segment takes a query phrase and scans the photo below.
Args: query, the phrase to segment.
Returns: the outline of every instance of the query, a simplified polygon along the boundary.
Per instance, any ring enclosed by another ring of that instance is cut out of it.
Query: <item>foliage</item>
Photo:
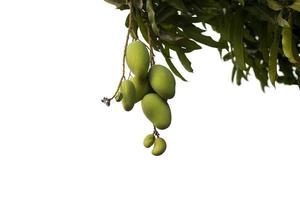
[[[300,60],[298,52],[300,45],[300,0],[184,0],[104,0],[115,5],[118,9],[123,10],[130,9],[132,17],[130,35],[137,40],[140,32],[145,41],[151,41],[152,48],[162,53],[172,72],[183,80],[185,79],[176,68],[171,60],[170,53],[172,51],[176,52],[179,60],[187,71],[193,72],[190,61],[187,55],[191,52],[201,49],[201,46],[206,45],[217,49],[224,61],[233,61],[232,79],[240,86],[242,79],[247,80],[248,74],[254,72],[255,77],[259,80],[263,91],[270,81],[275,87],[275,83],[281,83],[289,85],[296,85],[300,86]],[[220,37],[218,41],[216,41],[206,34],[206,25],[210,25],[215,32],[219,33]],[[128,27],[129,21],[129,16],[126,20],[126,26]]]

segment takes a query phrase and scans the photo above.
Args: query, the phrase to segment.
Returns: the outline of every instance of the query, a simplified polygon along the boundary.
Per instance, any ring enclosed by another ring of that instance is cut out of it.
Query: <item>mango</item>
[[[143,145],[147,148],[148,148],[152,146],[153,145],[155,141],[155,137],[153,133],[148,135],[144,138]]]
[[[133,109],[136,99],[136,91],[133,83],[129,80],[123,80],[121,84],[120,91],[121,92],[123,96],[122,101],[122,103],[124,110],[129,111]]]
[[[165,67],[161,65],[155,65],[150,69],[149,74],[149,81],[151,86],[155,92],[163,98],[166,99],[170,99],[174,97],[175,93],[175,86],[176,84],[175,79],[171,71]]]
[[[137,40],[129,44],[126,49],[126,61],[129,68],[134,75],[139,77],[140,78],[145,78],[147,75],[148,70],[150,62],[150,57],[147,49],[145,45],[141,42]]]
[[[120,102],[122,100],[123,96],[123,95],[119,90],[115,97],[116,102]]]
[[[159,129],[165,129],[169,127],[171,123],[171,111],[169,106],[168,103],[155,93],[150,93],[145,96],[144,97],[141,102],[142,108],[143,111],[145,115],[153,124],[153,125]]]
[[[136,91],[136,102],[140,101],[145,95],[151,91],[151,87],[149,82],[148,79],[140,79],[140,78],[136,76],[131,79],[131,80],[133,83],[135,87]]]
[[[154,143],[154,146],[152,150],[152,154],[156,156],[158,156],[164,153],[167,147],[167,145],[164,139],[160,137],[156,139]]]

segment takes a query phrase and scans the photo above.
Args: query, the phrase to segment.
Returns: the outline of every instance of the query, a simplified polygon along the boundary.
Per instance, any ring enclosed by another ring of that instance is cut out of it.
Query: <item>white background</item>
[[[217,50],[206,48],[190,55],[196,73],[188,74],[178,65],[189,81],[185,83],[177,79],[177,90],[176,97],[169,101],[173,114],[172,127],[160,133],[168,142],[168,149],[162,157],[152,157],[150,150],[142,146],[143,137],[152,131],[152,126],[143,115],[140,105],[136,105],[133,111],[128,113],[122,110],[122,105],[114,103],[108,108],[100,102],[100,98],[113,94],[120,77],[122,52],[126,33],[124,22],[127,12],[120,12],[110,5],[101,0],[8,0],[0,0],[0,200],[109,200],[128,199],[139,200],[192,199],[215,200],[227,199],[234,200],[253,200],[300,199],[300,150],[299,111],[300,93],[298,87],[278,86],[276,90],[271,87],[264,94],[253,76],[240,87],[231,83],[230,79],[232,66],[230,62],[224,63],[219,59]],[[164,60],[157,56],[157,62],[164,64]]]

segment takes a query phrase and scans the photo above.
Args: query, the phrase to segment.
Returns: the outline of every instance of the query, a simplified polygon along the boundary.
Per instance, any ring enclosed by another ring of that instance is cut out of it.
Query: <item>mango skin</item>
[[[123,95],[119,90],[115,97],[116,102],[120,102],[122,100],[123,96]]]
[[[153,124],[153,125],[159,129],[165,129],[169,127],[172,119],[170,107],[169,107],[168,103],[155,93],[150,93],[145,96],[144,97],[141,102],[142,108],[143,111],[145,115]]]
[[[159,156],[164,153],[167,147],[167,145],[164,139],[159,137],[159,138],[156,139],[154,143],[154,146],[152,150],[152,154],[156,156]]]
[[[149,74],[149,81],[151,86],[155,92],[165,99],[169,99],[173,98],[175,94],[175,90],[176,82],[174,77],[171,71],[165,67],[161,65],[155,65],[150,69]]]
[[[150,61],[150,57],[147,49],[145,45],[141,42],[137,40],[131,43],[127,46],[126,53],[126,61],[129,68],[134,75],[139,77],[140,78],[144,78],[148,75],[147,74],[149,67]]]
[[[150,134],[148,135],[144,138],[143,145],[147,148],[151,147],[154,143],[155,142],[155,138],[154,134]]]
[[[120,91],[122,94],[123,95],[122,100],[122,104],[125,111],[131,111],[134,106],[136,99],[136,93],[134,85],[130,80],[123,80],[121,84]]]
[[[149,82],[148,79],[140,79],[140,78],[136,76],[131,79],[131,80],[133,83],[135,87],[136,91],[136,102],[138,102],[147,94],[152,90]]]

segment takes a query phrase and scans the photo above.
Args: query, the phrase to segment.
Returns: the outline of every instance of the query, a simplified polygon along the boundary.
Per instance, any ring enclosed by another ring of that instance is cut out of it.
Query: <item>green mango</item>
[[[122,100],[123,96],[123,95],[119,90],[115,97],[116,102],[120,102]]]
[[[167,102],[158,95],[154,93],[150,93],[145,96],[144,97],[141,102],[142,108],[143,111],[145,115],[153,124],[153,125],[159,129],[165,129],[169,127],[171,123],[171,111],[169,106]]]
[[[164,139],[160,137],[156,139],[154,143],[154,146],[152,150],[152,154],[156,156],[159,156],[164,153],[167,147],[167,145]]]
[[[140,79],[140,78],[136,76],[131,79],[131,80],[133,83],[135,87],[136,91],[136,102],[140,101],[145,95],[151,91],[151,87],[149,82],[148,79]]]
[[[155,141],[155,137],[153,133],[148,135],[144,138],[143,145],[147,148],[148,148],[152,146],[153,145]]]
[[[133,83],[129,80],[123,80],[121,84],[120,91],[121,92],[123,96],[122,101],[123,108],[127,111],[131,111],[134,106],[136,99],[136,91]]]
[[[165,67],[160,65],[153,65],[155,66],[151,67],[149,74],[149,81],[151,86],[155,92],[163,98],[166,99],[170,99],[174,97],[175,93],[175,88],[176,82],[174,77],[171,71]]]
[[[137,40],[128,45],[126,51],[126,61],[129,68],[134,75],[139,77],[140,78],[145,78],[147,75],[148,70],[150,62],[150,57],[147,49],[145,45],[141,42]]]

